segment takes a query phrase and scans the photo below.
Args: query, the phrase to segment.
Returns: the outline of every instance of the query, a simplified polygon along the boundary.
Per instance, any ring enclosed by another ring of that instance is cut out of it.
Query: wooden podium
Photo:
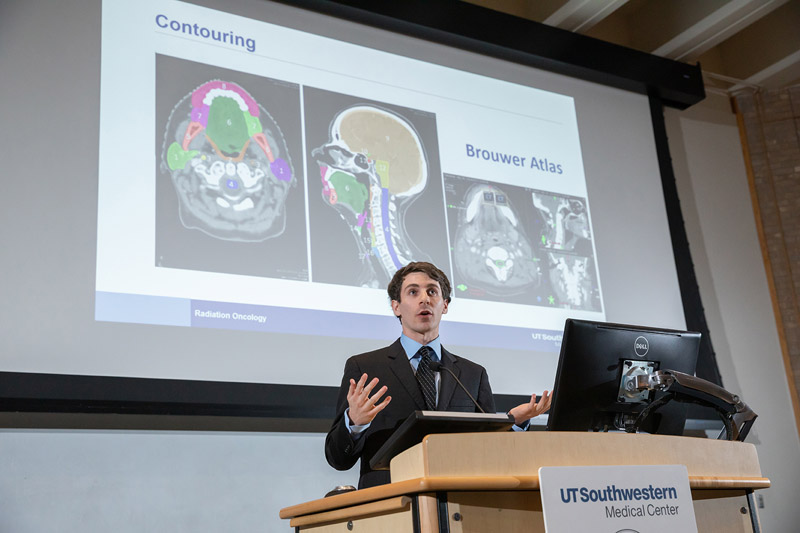
[[[356,531],[361,532],[544,532],[538,476],[539,466],[553,466],[684,464],[687,468],[699,532],[760,532],[753,490],[769,487],[769,479],[762,477],[755,447],[751,444],[698,438],[616,433],[541,432],[509,433],[430,434],[419,444],[398,455],[391,462],[391,484],[338,495],[285,508],[279,514],[297,531],[320,533]]]

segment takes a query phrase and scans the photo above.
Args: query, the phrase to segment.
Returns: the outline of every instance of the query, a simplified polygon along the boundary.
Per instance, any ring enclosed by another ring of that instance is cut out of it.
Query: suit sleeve
[[[486,370],[481,366],[481,371],[479,389],[477,398],[477,402],[486,413],[495,413],[496,409],[493,394]]]
[[[365,441],[364,434],[358,440],[354,440],[346,424],[344,413],[348,406],[347,397],[350,379],[358,381],[362,373],[354,359],[350,358],[346,363],[336,405],[336,415],[326,438],[325,447],[325,455],[328,462],[332,467],[338,470],[348,470],[359,460]]]

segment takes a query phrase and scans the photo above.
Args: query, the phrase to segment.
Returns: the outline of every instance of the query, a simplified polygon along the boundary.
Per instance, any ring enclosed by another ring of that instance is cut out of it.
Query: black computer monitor
[[[655,328],[567,319],[565,326],[547,430],[560,431],[610,431],[623,430],[649,403],[658,399],[663,393],[650,391],[638,392],[631,390],[631,383],[636,376],[657,370],[673,370],[694,375],[700,340],[700,333]],[[686,404],[672,401],[645,419],[639,430],[650,433],[679,435],[683,433],[686,417]]]

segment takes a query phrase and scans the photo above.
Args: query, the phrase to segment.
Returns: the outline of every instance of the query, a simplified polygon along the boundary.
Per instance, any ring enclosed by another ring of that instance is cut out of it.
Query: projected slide
[[[446,323],[448,334],[468,345],[555,351],[565,317],[604,320],[600,271],[595,250],[574,102],[572,98],[325,37],[178,2],[105,2],[103,6],[96,299],[95,320],[367,338],[394,338],[398,329],[384,290],[395,271],[411,261],[432,261],[450,275],[455,288]],[[125,155],[117,147],[124,138]]]

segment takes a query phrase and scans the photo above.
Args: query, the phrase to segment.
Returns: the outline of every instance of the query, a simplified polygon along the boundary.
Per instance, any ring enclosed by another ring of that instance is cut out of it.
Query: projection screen
[[[180,2],[106,0],[35,10],[13,2],[4,5],[0,50],[3,72],[14,72],[12,96],[1,101],[10,166],[3,181],[11,188],[21,177],[37,186],[3,207],[4,306],[0,323],[0,371],[267,384],[337,386],[347,356],[385,345],[398,337],[401,327],[391,311],[385,287],[395,270],[410,261],[432,261],[449,274],[455,291],[440,332],[444,346],[487,367],[495,393],[518,395],[552,388],[564,319],[576,318],[682,329],[686,327],[664,203],[648,97],[272,2],[253,0],[196,4]],[[32,68],[31,57],[48,58]]]

